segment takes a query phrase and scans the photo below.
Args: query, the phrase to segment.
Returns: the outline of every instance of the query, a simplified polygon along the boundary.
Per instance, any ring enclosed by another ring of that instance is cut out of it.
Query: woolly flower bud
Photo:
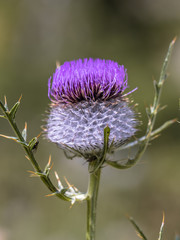
[[[50,76],[48,87],[48,95],[52,103],[51,105],[46,127],[46,135],[49,140],[57,144],[62,148],[66,150],[73,149],[88,159],[101,154],[103,150],[104,136],[104,128],[108,125],[110,129],[109,144],[114,149],[118,148],[121,145],[128,139],[135,134],[137,123],[134,111],[128,105],[128,100],[123,97],[122,93],[127,87],[127,71],[124,66],[110,60],[93,59],[78,60],[64,63],[64,64],[57,68],[52,79]]]

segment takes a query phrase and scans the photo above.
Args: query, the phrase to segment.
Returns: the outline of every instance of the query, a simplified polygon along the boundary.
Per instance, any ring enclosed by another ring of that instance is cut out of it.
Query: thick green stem
[[[89,186],[88,185],[87,200],[87,225],[86,240],[95,240],[95,234],[96,222],[97,204],[98,192],[100,179],[101,169],[100,167],[96,172],[90,173]]]

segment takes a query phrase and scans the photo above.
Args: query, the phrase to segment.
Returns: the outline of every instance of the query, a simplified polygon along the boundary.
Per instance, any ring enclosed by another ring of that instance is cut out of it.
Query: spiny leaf
[[[40,172],[28,171],[28,172],[32,174],[29,176],[34,177],[40,177],[45,175],[45,174]]]
[[[30,173],[30,177],[39,177],[39,174],[38,176],[37,172],[32,171],[28,171],[26,172]]]
[[[27,123],[25,121],[25,126],[22,132],[22,136],[26,142],[27,138]]]
[[[35,137],[31,140],[30,141],[28,145],[30,148],[30,150],[36,149],[37,146],[39,142],[37,137]]]
[[[18,138],[16,137],[8,136],[1,134],[0,135],[0,136],[5,138],[13,140],[17,142],[18,142]]]
[[[49,173],[53,166],[53,162],[51,166],[51,154],[49,157],[49,160],[44,170],[44,173],[47,177],[49,174]]]
[[[11,109],[9,113],[9,115],[13,118],[11,119],[15,119],[15,116],[17,111],[19,107],[22,96],[23,95],[21,95],[18,101],[18,103],[17,101]]]
[[[15,141],[15,142],[19,143],[25,147],[27,147],[27,144],[24,142],[19,141],[17,137],[8,136],[1,134],[0,135],[0,136],[5,138],[8,139]]]
[[[146,236],[144,234],[137,224],[136,223],[132,217],[128,217],[130,221],[135,228],[137,232],[139,237],[144,240],[147,240]]]
[[[56,194],[56,192],[53,193],[45,195],[47,197],[55,196]]]
[[[13,120],[14,118],[15,120],[15,115],[17,111],[20,104],[18,101],[17,103],[15,103],[13,107],[11,109],[9,113],[9,114]]]

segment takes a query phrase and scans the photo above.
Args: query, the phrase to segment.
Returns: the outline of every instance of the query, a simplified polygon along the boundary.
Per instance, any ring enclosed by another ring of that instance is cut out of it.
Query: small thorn
[[[7,99],[5,95],[4,97],[4,106],[7,112],[8,111],[9,111],[7,103]]]
[[[42,126],[43,127],[41,127],[43,131],[47,131],[47,128],[46,128]]]
[[[32,171],[28,171],[26,172],[30,173],[30,177],[38,177],[38,174],[36,172]]]
[[[74,197],[71,201],[70,210],[74,204],[76,200]]]
[[[56,61],[56,68],[60,68],[60,62],[58,61]]]
[[[176,35],[172,41],[172,45],[173,44],[176,42],[177,38],[177,37]]]
[[[64,175],[64,179],[69,188],[72,188],[72,186],[68,181],[66,177]]]
[[[22,98],[22,93],[18,101],[20,104],[20,102]]]
[[[162,135],[160,134],[158,134],[156,135],[149,140],[154,140]]]
[[[58,181],[59,181],[59,177],[56,171],[54,172],[55,174],[55,176]]]
[[[27,172],[32,174],[36,174],[34,173],[36,172],[29,170]]]
[[[173,123],[178,122],[178,119],[176,118],[171,120],[172,122]]]
[[[74,186],[69,183],[66,177],[63,178],[65,179],[67,186],[68,184],[68,187],[71,192],[75,193]]]
[[[73,187],[76,192],[78,192],[79,191],[74,185]]]
[[[25,154],[26,160],[27,158],[30,162],[30,158],[26,155]]]
[[[0,134],[1,137],[8,138],[6,135]]]
[[[54,172],[55,174],[55,176],[58,182],[59,191],[60,190],[64,189],[63,188],[63,186],[58,175],[56,171]]]
[[[14,137],[7,136],[2,134],[0,134],[0,136],[5,138],[8,139],[15,140],[13,141],[18,142],[18,140]]]
[[[5,104],[7,107],[7,99],[5,95],[4,98]]]
[[[41,135],[43,133],[41,132],[40,132],[37,136],[38,139]]]
[[[163,211],[163,214],[162,225],[164,225],[165,219],[165,215]]]
[[[140,235],[141,234],[136,231],[137,236],[141,239],[142,239],[144,238]]]
[[[53,167],[54,163],[53,162],[49,168],[50,171]]]
[[[55,192],[50,194],[45,195],[45,197],[50,197],[55,195],[56,193]]]
[[[50,154],[48,162],[48,166],[50,166],[51,162],[51,156]]]
[[[25,122],[25,128],[24,128],[26,132],[27,130],[27,122]]]

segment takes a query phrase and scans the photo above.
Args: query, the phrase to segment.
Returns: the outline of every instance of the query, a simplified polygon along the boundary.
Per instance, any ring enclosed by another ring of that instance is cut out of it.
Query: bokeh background
[[[145,107],[152,103],[153,97],[153,79],[158,79],[163,60],[171,40],[176,36],[178,37],[168,69],[169,77],[163,90],[162,105],[167,105],[166,109],[158,115],[156,127],[167,120],[178,117],[179,113],[180,81],[180,0],[158,0],[154,1],[142,0],[132,1],[104,0],[51,0],[0,0],[0,100],[6,95],[10,106],[23,94],[21,107],[17,115],[18,126],[23,129],[25,120],[28,124],[28,135],[29,139],[41,133],[41,128],[49,102],[47,95],[47,82],[49,77],[55,69],[57,59],[61,63],[68,60],[87,57],[111,59],[125,65],[128,70],[130,90],[138,86],[138,90],[133,93],[134,101],[140,104],[138,108],[141,113],[142,124],[139,136],[143,135],[147,122]],[[121,171],[107,167],[103,171],[100,189],[97,224],[97,239],[101,240],[118,239],[138,239],[133,228],[127,219],[126,215],[133,216],[149,238],[153,239],[157,238],[163,211],[165,212],[165,222],[164,239],[174,239],[175,234],[180,232],[180,124],[175,125],[163,132],[161,137],[154,140],[139,163],[132,169]],[[27,170],[32,170],[30,163],[25,159],[23,150],[16,143],[0,138],[0,240],[17,240],[21,239],[32,240],[81,240],[85,239],[86,219],[86,204],[76,204],[71,209],[69,204],[54,197],[45,197],[49,192],[38,178],[30,178]],[[51,153],[54,164],[53,170],[57,171],[62,179],[65,175],[68,180],[82,191],[86,191],[88,174],[87,173],[87,165],[82,160],[78,159],[72,161],[65,159],[63,152],[54,145],[41,138],[39,148],[36,154],[39,163],[43,168],[46,164]],[[11,136],[12,132],[6,120],[0,119],[0,132]],[[116,153],[115,158],[120,158],[120,153]]]

